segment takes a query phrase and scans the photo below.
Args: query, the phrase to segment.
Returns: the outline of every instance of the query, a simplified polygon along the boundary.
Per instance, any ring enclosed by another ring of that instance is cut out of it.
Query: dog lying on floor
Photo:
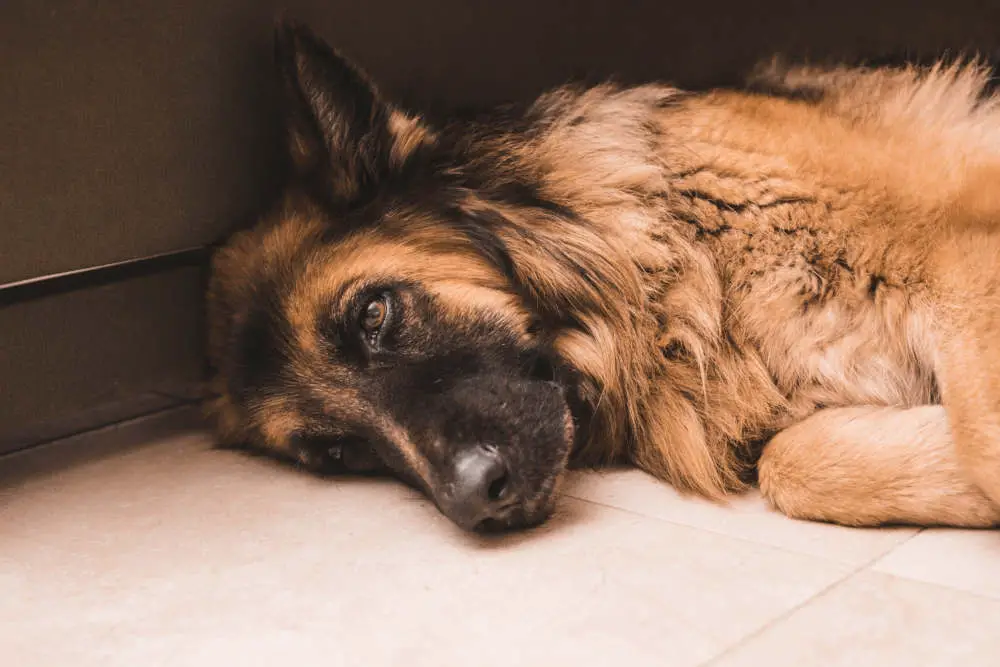
[[[773,505],[790,516],[853,525],[900,523],[987,527],[1000,523],[1000,99],[989,90],[990,72],[976,63],[941,63],[928,67],[815,68],[772,65],[759,69],[746,89],[691,93],[664,85],[559,87],[528,106],[435,124],[387,100],[363,72],[303,26],[285,22],[276,30],[276,59],[283,86],[293,180],[280,203],[252,229],[235,234],[214,258],[209,297],[212,412],[222,442],[266,449],[317,470],[387,471],[420,488],[455,524],[474,531],[538,525],[550,514],[566,466],[629,462],[684,491],[719,500],[756,482]]]

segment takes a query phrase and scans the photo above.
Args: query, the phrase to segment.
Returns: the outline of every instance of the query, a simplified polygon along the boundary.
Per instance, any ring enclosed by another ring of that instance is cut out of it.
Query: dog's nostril
[[[506,470],[499,470],[499,476],[490,483],[487,492],[488,499],[492,502],[496,502],[502,499],[506,491],[509,480],[509,477]]]
[[[460,453],[456,458],[452,481],[444,490],[441,497],[442,509],[454,520],[464,527],[471,529],[485,519],[496,518],[505,511],[515,494],[514,479],[503,456],[492,446],[474,446]]]

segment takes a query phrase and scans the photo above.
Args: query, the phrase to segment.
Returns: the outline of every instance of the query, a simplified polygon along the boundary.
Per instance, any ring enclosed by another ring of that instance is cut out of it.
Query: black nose
[[[498,451],[492,448],[477,446],[461,452],[455,458],[453,470],[453,481],[441,501],[446,514],[462,527],[470,530],[475,528],[487,520],[499,518],[502,512],[513,503],[508,466]]]

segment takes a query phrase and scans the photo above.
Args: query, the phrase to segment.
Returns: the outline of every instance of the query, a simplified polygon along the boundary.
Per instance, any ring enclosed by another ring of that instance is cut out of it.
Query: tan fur
[[[498,132],[482,138],[483,161],[514,162],[537,183],[543,195],[576,214],[577,219],[480,200],[470,191],[465,210],[488,209],[514,223],[501,234],[531,305],[553,320],[572,312],[576,323],[550,331],[556,352],[583,375],[581,393],[594,409],[591,438],[579,456],[584,463],[626,458],[679,488],[717,499],[744,488],[755,445],[778,433],[764,452],[759,471],[764,494],[781,510],[793,516],[865,526],[897,522],[982,526],[1000,521],[1000,194],[1000,102],[982,93],[989,73],[975,65],[942,64],[927,70],[767,68],[757,76],[775,90],[808,92],[814,100],[727,91],[692,96],[667,86],[564,88],[540,97],[531,112],[546,121],[529,137]],[[416,220],[404,240],[370,231],[351,237],[325,257],[311,257],[291,314],[308,356],[318,300],[348,282],[383,273],[402,274],[432,286],[461,319],[462,308],[486,308],[527,332],[528,304],[508,289],[502,276],[455,241]],[[315,215],[292,206],[272,223],[236,240],[216,262],[216,292],[241,289],[249,265],[289,261],[301,239],[316,232]],[[399,114],[391,119],[396,161],[403,163],[419,143],[438,140],[416,120]],[[217,384],[221,432],[235,438],[247,432],[224,388]]]
[[[993,231],[977,232],[978,261],[947,295],[937,274],[950,275],[959,259],[943,260],[938,254],[951,236],[973,221],[988,228],[1000,214],[996,193],[1000,177],[1000,111],[995,101],[976,100],[986,75],[974,67],[941,66],[928,71],[837,70],[822,76],[792,70],[787,78],[831,87],[820,104],[726,92],[683,99],[670,89],[594,90],[577,97],[555,95],[539,104],[570,105],[562,117],[586,116],[588,123],[558,125],[526,150],[547,169],[548,193],[580,208],[627,243],[618,258],[644,283],[641,293],[623,290],[628,311],[649,316],[609,320],[621,328],[582,338],[572,331],[567,354],[599,379],[610,410],[623,410],[635,421],[635,462],[681,487],[716,497],[741,486],[730,446],[797,422],[821,406],[878,405],[907,407],[937,401],[934,375],[942,372],[938,340],[956,300],[973,309],[990,302],[958,294],[969,279],[981,283],[997,267]],[[982,479],[995,501],[1000,484],[1000,422],[989,422],[968,438],[991,443],[959,447],[973,476]],[[619,119],[643,114],[659,128],[657,151],[647,150]],[[986,322],[974,338],[984,344],[954,364],[979,365],[1000,329]],[[992,382],[974,390],[981,411],[996,415]],[[677,360],[661,354],[673,344],[685,353]],[[867,515],[873,524],[906,517]],[[953,513],[937,520],[959,521]]]
[[[394,166],[399,166],[404,164],[409,156],[423,143],[433,141],[433,135],[417,118],[409,116],[399,110],[395,110],[390,113],[388,124],[390,132],[393,136],[393,144],[391,150],[391,159]]]
[[[970,479],[959,460],[943,406],[922,406],[913,408],[858,407],[823,410],[778,434],[767,446],[759,465],[761,491],[779,510],[795,518],[835,522],[848,525],[876,525],[884,523],[989,527],[1000,523],[1000,511]]]

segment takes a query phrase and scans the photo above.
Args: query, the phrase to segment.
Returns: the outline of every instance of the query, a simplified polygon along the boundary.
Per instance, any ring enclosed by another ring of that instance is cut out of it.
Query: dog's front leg
[[[933,318],[933,349],[935,372],[954,438],[957,455],[971,480],[1000,508],[1000,235],[995,228],[982,227],[959,232],[936,251],[930,280]]]
[[[766,446],[758,467],[761,492],[776,508],[791,517],[857,526],[872,526],[890,524],[939,525],[970,527],[1000,526],[1000,511],[972,480],[959,459],[944,406],[934,405],[906,409],[868,406],[825,409],[779,433]]]

